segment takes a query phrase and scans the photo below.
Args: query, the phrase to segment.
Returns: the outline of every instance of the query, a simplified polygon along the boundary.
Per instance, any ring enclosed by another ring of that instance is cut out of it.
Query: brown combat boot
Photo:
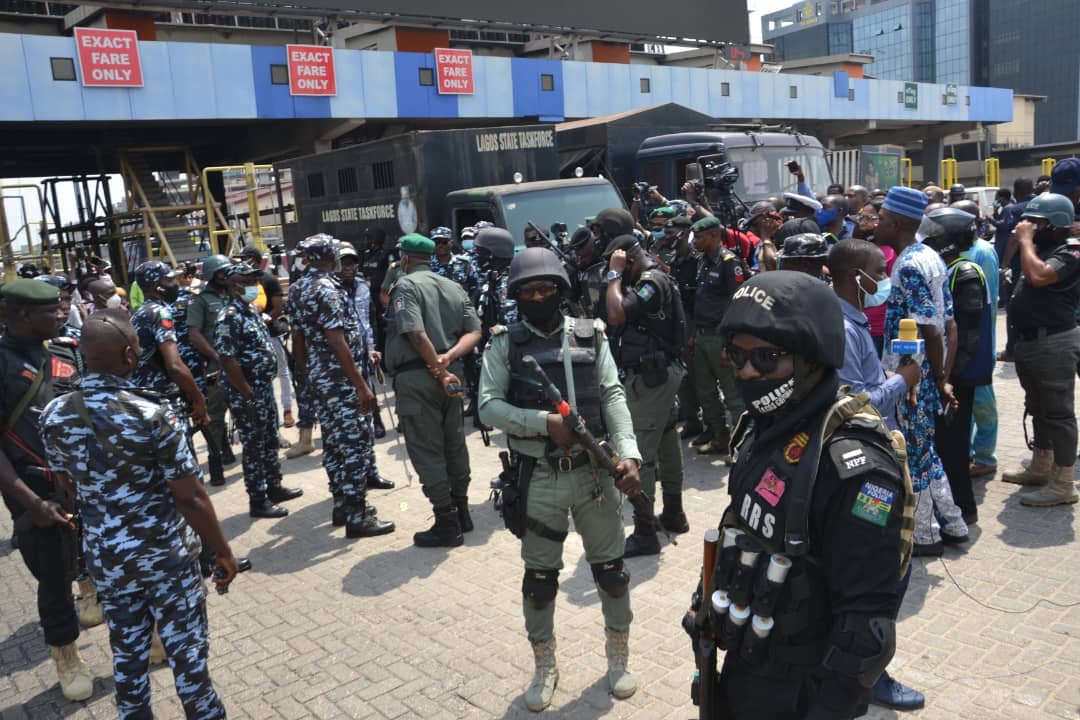
[[[91,674],[82,657],[75,642],[62,646],[50,646],[50,653],[55,664],[62,693],[66,699],[73,701],[81,701],[89,699],[93,693],[93,683]]]
[[[1049,507],[1059,505],[1076,503],[1079,499],[1075,489],[1073,477],[1074,470],[1073,466],[1065,467],[1059,467],[1055,465],[1050,474],[1048,484],[1021,495],[1020,501],[1022,505],[1034,507]]]
[[[534,655],[535,671],[532,681],[524,696],[526,707],[532,712],[540,712],[550,705],[558,680],[558,671],[555,654],[556,648],[556,642],[554,638],[550,640],[532,643],[532,647]]]
[[[1032,458],[1029,467],[1007,472],[1002,475],[1002,482],[1028,486],[1044,486],[1050,481],[1050,474],[1053,467],[1053,449],[1034,448]]]

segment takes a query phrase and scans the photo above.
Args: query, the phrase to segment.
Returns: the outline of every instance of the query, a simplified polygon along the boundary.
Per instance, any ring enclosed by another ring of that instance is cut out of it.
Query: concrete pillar
[[[923,180],[924,185],[929,180],[934,180],[936,184],[941,185],[943,181],[941,167],[944,150],[943,138],[939,137],[933,137],[922,140]]]

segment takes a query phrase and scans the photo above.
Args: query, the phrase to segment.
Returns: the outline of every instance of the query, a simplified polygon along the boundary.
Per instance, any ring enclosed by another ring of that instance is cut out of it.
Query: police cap
[[[14,305],[45,305],[58,304],[60,299],[60,289],[47,282],[39,282],[29,278],[20,278],[3,285],[0,293],[7,302]]]
[[[521,285],[529,281],[540,279],[547,279],[556,282],[564,291],[570,288],[569,278],[562,264],[554,253],[544,248],[534,247],[526,248],[516,255],[510,265],[508,277],[508,293],[512,296],[516,294]]]
[[[321,233],[306,238],[301,245],[301,250],[305,255],[309,261],[332,260],[336,260],[338,249],[338,240],[329,234]]]
[[[261,276],[262,272],[260,269],[252,267],[244,263],[237,263],[232,265],[225,270],[225,277],[228,278],[235,276],[239,276],[243,277],[250,276]]]
[[[399,238],[398,247],[403,253],[411,253],[427,255],[433,255],[435,248],[435,243],[430,239],[418,233],[411,233]]]
[[[359,263],[359,255],[354,246],[350,243],[346,242],[342,242],[339,249],[338,254],[339,258],[352,257]]]
[[[800,233],[787,238],[783,242],[782,248],[779,254],[783,259],[800,258],[822,258],[827,257],[829,250],[829,245],[821,235],[813,233]]]
[[[665,228],[678,231],[690,229],[695,222],[691,218],[685,215],[679,215],[665,222]]]
[[[721,331],[727,336],[743,333],[755,336],[808,360],[836,369],[842,367],[844,360],[845,334],[841,310],[837,296],[827,284],[816,278],[801,272],[778,270],[757,275],[746,282],[736,291],[721,323]]]
[[[160,280],[175,276],[175,271],[172,267],[161,261],[148,261],[140,264],[134,271],[134,277],[135,281],[141,287],[147,288],[154,287]]]
[[[503,260],[510,260],[514,257],[515,243],[512,234],[504,228],[492,227],[483,229],[477,233],[474,243],[475,249],[485,249],[495,258]]]
[[[246,246],[239,252],[238,257],[245,259],[249,258],[262,260],[262,253],[253,245]]]

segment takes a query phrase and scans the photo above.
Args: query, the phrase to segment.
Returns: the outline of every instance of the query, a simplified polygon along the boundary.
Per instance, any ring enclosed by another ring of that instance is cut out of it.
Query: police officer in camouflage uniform
[[[488,341],[492,328],[516,321],[517,317],[516,304],[513,299],[508,297],[508,270],[515,253],[515,245],[512,233],[502,228],[492,227],[483,229],[475,235],[473,254],[480,277],[480,285],[475,296],[470,297],[478,314],[482,329],[481,343],[465,358],[466,383],[469,394],[470,413],[475,427],[490,431],[490,428],[481,424],[478,417],[478,393],[481,358],[480,348]]]
[[[38,617],[57,672],[64,697],[77,702],[93,695],[92,677],[78,650],[79,624],[71,586],[76,573],[76,533],[71,523],[72,508],[51,476],[38,423],[42,409],[51,399],[78,387],[80,359],[76,341],[56,336],[65,319],[60,310],[58,288],[32,279],[18,279],[3,285],[2,293],[6,329],[0,340],[0,422],[4,423],[0,441],[0,490],[13,519],[19,552],[36,581]]]
[[[463,254],[454,254],[452,245],[453,237],[452,229],[445,227],[437,227],[431,231],[430,238],[435,244],[435,250],[431,260],[431,270],[435,273],[459,284],[470,298],[475,297],[480,285],[480,279],[477,269],[468,256]]]
[[[313,430],[317,420],[318,400],[307,374],[303,367],[296,363],[294,354],[292,373],[298,411],[296,424],[299,435],[298,441],[292,444],[285,454],[287,459],[293,459],[312,453],[316,449],[313,440]],[[308,270],[303,253],[304,244],[302,243],[291,252],[292,258],[290,269],[291,276],[286,303],[286,314],[291,318],[297,317],[297,307],[300,297],[301,280]]]
[[[283,487],[278,449],[278,417],[273,382],[277,374],[277,362],[270,335],[260,313],[252,303],[257,296],[262,271],[243,263],[227,268],[226,275],[229,281],[230,300],[221,313],[215,326],[214,345],[221,363],[231,411],[243,446],[243,476],[249,500],[249,515],[254,518],[277,518],[287,516],[288,510],[275,504],[300,497],[303,493],[302,489]]]
[[[470,475],[469,459],[464,437],[461,377],[464,373],[461,359],[471,352],[481,337],[480,323],[472,304],[462,287],[431,271],[431,257],[436,244],[422,235],[410,234],[400,239],[402,276],[395,284],[388,309],[386,365],[393,375],[398,417],[405,436],[407,452],[419,476],[424,493],[434,507],[435,523],[430,529],[414,534],[414,543],[421,547],[453,547],[463,544],[463,533],[473,529],[467,498]]]
[[[710,216],[697,221],[692,227],[695,247],[702,255],[698,274],[694,316],[695,332],[693,344],[695,381],[706,427],[712,435],[712,440],[699,448],[699,453],[728,455],[731,431],[745,408],[736,390],[733,369],[723,361],[724,341],[718,328],[733,295],[746,278],[745,267],[735,253],[724,247],[723,238],[726,230],[717,218]]]
[[[609,257],[609,280],[606,295],[606,315],[612,354],[619,369],[642,461],[640,471],[642,491],[650,501],[655,501],[657,480],[662,484],[664,506],[659,521],[669,532],[684,533],[690,530],[682,506],[683,469],[682,454],[675,425],[678,417],[677,393],[686,371],[682,359],[686,337],[686,324],[678,291],[671,278],[659,269],[634,236],[628,235],[614,239],[605,254]],[[634,511],[635,530],[626,540],[625,557],[660,554],[660,547],[652,517]]]
[[[554,614],[563,549],[571,512],[596,583],[604,617],[609,686],[615,698],[627,698],[637,690],[637,683],[627,667],[629,626],[632,620],[629,592],[629,575],[623,567],[624,544],[620,491],[632,494],[638,492],[640,459],[626,397],[600,321],[564,317],[559,306],[571,283],[556,255],[538,247],[522,251],[511,264],[509,288],[523,319],[496,333],[485,350],[480,395],[481,419],[507,433],[519,488],[527,486],[521,555],[526,566],[522,586],[525,625],[534,654],[535,676],[524,697],[527,708],[538,713],[550,704],[558,678],[555,654]],[[621,458],[617,482],[595,466],[564,419],[553,411],[540,382],[524,363],[525,355],[533,356],[598,438],[609,437]],[[570,378],[566,373],[563,357],[571,357]]]
[[[137,386],[156,393],[162,398],[177,403],[178,410],[186,402],[196,426],[206,425],[208,421],[207,403],[191,371],[181,355],[173,307],[179,296],[179,286],[174,270],[162,261],[148,261],[139,265],[134,272],[134,278],[144,292],[144,301],[130,319],[136,331],[141,349],[139,362],[131,381]],[[220,453],[210,452],[208,463],[212,485],[223,485],[225,481]]]
[[[695,593],[693,626],[700,678],[697,702],[707,701],[700,716],[712,720],[844,720],[864,714],[870,690],[894,654],[898,580],[906,574],[914,525],[913,499],[899,432],[891,435],[865,395],[842,395],[837,371],[844,363],[845,331],[839,302],[827,284],[805,274],[780,270],[753,277],[734,294],[720,327],[746,409],[732,440],[734,462],[729,479],[730,504],[721,519],[721,546],[711,584]],[[713,642],[725,652],[718,679],[714,674],[716,657],[705,650]]]
[[[364,379],[363,367],[369,360],[356,316],[333,273],[338,267],[338,241],[329,235],[317,235],[304,240],[303,249],[309,268],[296,285],[296,301],[293,308],[293,348],[297,367],[306,374],[319,403],[318,415],[323,429],[323,465],[328,475],[330,491],[334,498],[331,522],[336,526],[346,525],[346,536],[350,538],[369,537],[394,532],[394,523],[377,519],[374,508],[366,501],[366,485],[372,459],[372,427],[368,415],[374,408],[377,399]]]
[[[204,585],[198,565],[201,538],[215,554],[219,587],[228,587],[238,567],[203,487],[199,467],[189,449],[184,424],[168,405],[159,404],[156,394],[146,394],[129,380],[139,359],[139,341],[124,314],[106,310],[91,315],[84,328],[82,348],[88,371],[81,389],[53,400],[42,413],[41,424],[50,468],[76,492],[88,550],[88,568],[98,586],[110,635],[118,714],[121,720],[150,717],[151,693],[148,672],[152,628],[156,623],[173,671],[178,696],[189,720],[213,720],[227,715],[211,683],[207,664],[209,644]]]

